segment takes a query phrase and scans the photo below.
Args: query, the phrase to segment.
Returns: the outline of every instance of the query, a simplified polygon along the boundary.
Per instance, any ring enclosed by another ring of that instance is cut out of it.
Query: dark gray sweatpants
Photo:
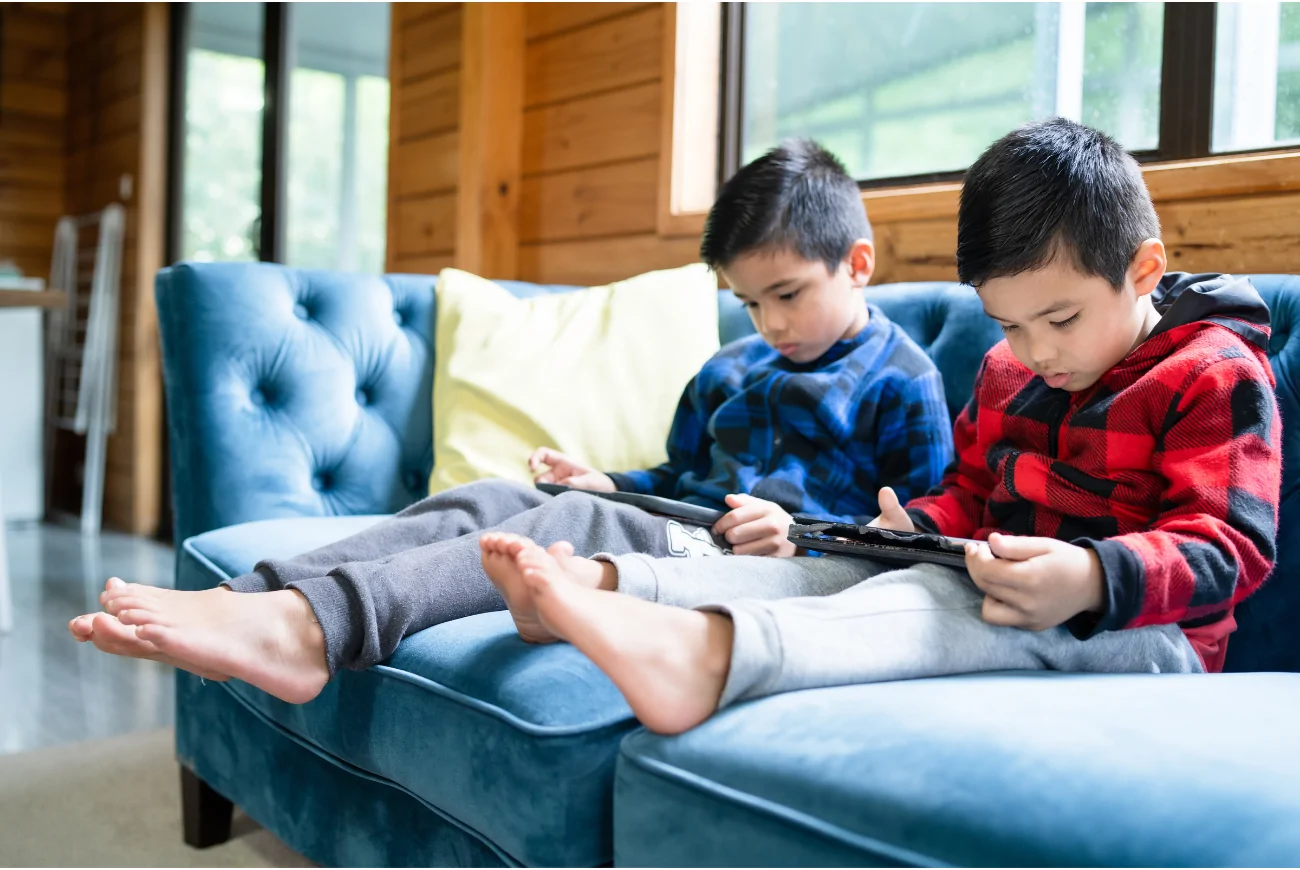
[[[295,589],[307,598],[324,633],[330,675],[341,667],[361,669],[389,658],[403,638],[426,627],[474,614],[505,609],[505,604],[483,571],[478,538],[483,531],[515,532],[546,546],[562,540],[571,542],[579,555],[640,553],[658,557],[701,555],[719,552],[706,533],[632,507],[580,493],[549,496],[532,487],[508,481],[490,480],[465,485],[423,500],[357,534],[292,559],[259,561],[252,572],[224,584],[238,593]]]

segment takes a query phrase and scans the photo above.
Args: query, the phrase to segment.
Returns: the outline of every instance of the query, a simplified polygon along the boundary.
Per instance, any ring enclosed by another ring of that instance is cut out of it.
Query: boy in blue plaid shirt
[[[935,486],[952,458],[951,428],[939,374],[927,356],[863,294],[875,266],[871,232],[857,185],[834,157],[812,142],[790,142],[745,167],[724,185],[706,223],[701,252],[749,310],[758,334],[729,344],[707,363],[685,390],[669,437],[668,462],[654,469],[606,474],[549,449],[539,449],[530,460],[539,480],[583,489],[651,493],[728,512],[712,529],[698,528],[580,492],[551,496],[510,481],[481,481],[435,495],[349,538],[292,559],[260,561],[253,571],[208,591],[174,592],[110,580],[101,599],[105,612],[78,617],[69,624],[74,637],[114,654],[155,658],[215,680],[236,677],[294,704],[313,698],[340,667],[362,669],[390,657],[405,636],[435,624],[509,605],[488,579],[479,543],[483,532],[511,532],[545,544],[570,540],[580,553],[637,553],[652,557],[736,554],[789,556],[796,550],[786,537],[792,514],[865,523],[879,512],[875,493],[888,485],[905,501]],[[530,640],[534,627],[515,619],[521,635]],[[261,653],[273,639],[278,656]]]
[[[872,235],[859,189],[836,158],[813,142],[793,140],[746,166],[724,185],[708,217],[701,247],[702,259],[721,274],[750,313],[758,334],[729,344],[716,354],[686,387],[669,434],[667,463],[651,470],[604,474],[545,447],[534,454],[533,467],[550,466],[537,480],[596,490],[647,493],[731,511],[713,530],[739,555],[793,555],[795,546],[785,538],[792,514],[864,524],[878,514],[877,489],[888,485],[905,500],[922,494],[935,484],[952,457],[952,437],[940,376],[929,357],[863,295],[875,265]]]

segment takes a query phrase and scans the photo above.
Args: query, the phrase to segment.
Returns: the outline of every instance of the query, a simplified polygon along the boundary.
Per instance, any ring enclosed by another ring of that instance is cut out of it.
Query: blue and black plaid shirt
[[[877,490],[891,485],[903,503],[936,485],[953,457],[952,427],[939,373],[927,355],[875,306],[869,304],[870,322],[858,336],[835,343],[819,360],[798,364],[781,356],[756,335],[730,343],[711,358],[685,388],[668,438],[668,462],[650,470],[610,474],[619,490],[652,494],[724,510],[727,493],[746,493],[777,503],[791,514],[863,524],[878,514]]]

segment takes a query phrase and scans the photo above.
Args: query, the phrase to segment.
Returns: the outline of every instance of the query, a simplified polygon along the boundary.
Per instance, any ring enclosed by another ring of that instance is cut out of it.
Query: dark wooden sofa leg
[[[215,790],[185,766],[180,765],[184,835],[185,844],[195,848],[205,848],[226,842],[230,839],[233,811],[233,803]]]

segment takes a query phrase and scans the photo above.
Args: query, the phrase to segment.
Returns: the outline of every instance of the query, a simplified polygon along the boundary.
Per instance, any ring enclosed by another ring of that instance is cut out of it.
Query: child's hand
[[[777,504],[745,494],[731,494],[726,496],[726,503],[732,508],[713,528],[713,533],[724,538],[731,546],[736,555],[796,556],[797,546],[788,540],[788,531],[794,519]]]
[[[986,593],[982,610],[982,619],[991,624],[1040,631],[1060,625],[1080,612],[1101,610],[1104,605],[1104,580],[1100,561],[1095,551],[1050,538],[1011,536],[993,532],[986,544],[967,544],[966,549],[966,566],[977,587]]]
[[[574,460],[566,455],[550,448],[542,447],[536,450],[529,459],[529,469],[535,476],[535,483],[553,483],[592,491],[615,492],[617,487],[609,476]],[[548,469],[539,473],[542,468]]]
[[[910,517],[903,509],[896,494],[891,487],[882,487],[878,494],[878,502],[881,512],[875,519],[870,522],[868,526],[903,532],[916,532],[915,527]]]

